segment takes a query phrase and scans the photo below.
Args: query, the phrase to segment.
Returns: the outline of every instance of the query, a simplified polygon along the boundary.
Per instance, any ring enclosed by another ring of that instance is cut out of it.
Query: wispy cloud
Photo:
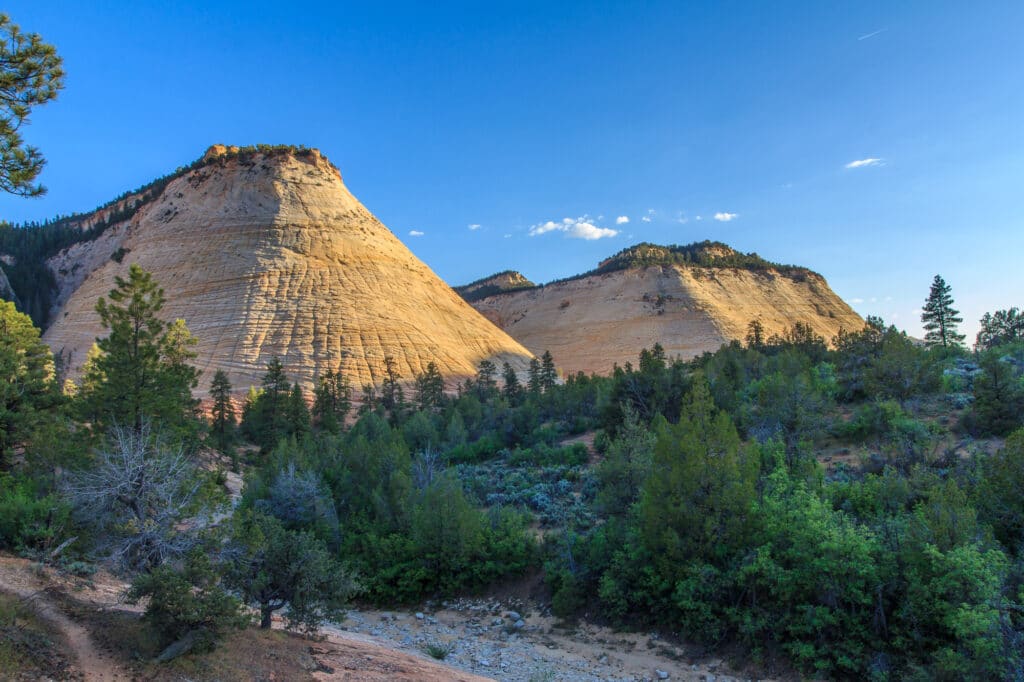
[[[615,221],[617,225],[619,225],[626,224],[630,222],[630,220],[628,216],[618,216]]]
[[[884,159],[878,158],[866,158],[864,159],[855,160],[845,164],[845,168],[850,169],[878,166],[884,165]]]
[[[653,209],[648,209],[647,214],[640,219],[646,223],[650,223],[655,215],[656,215],[656,211]]]
[[[859,41],[867,40],[876,36],[888,30],[888,28],[886,27],[860,36],[856,39]]]
[[[409,232],[409,236],[416,237],[424,236],[425,233],[421,231],[415,230],[410,230]]]
[[[864,303],[864,299],[862,298],[856,297],[858,298],[854,298],[850,299],[850,303],[855,304],[859,304]]]
[[[532,226],[528,234],[532,237],[541,235],[551,232],[563,232],[567,237],[588,240],[594,240],[613,237],[619,234],[618,230],[600,227],[594,224],[590,218],[586,216],[576,218],[565,218],[560,221],[549,221]]]
[[[473,231],[477,230],[481,228],[481,224],[470,224],[467,226],[469,230]]]
[[[724,212],[718,212],[714,214],[714,220],[721,222],[729,222],[737,218],[738,214],[734,213]]]

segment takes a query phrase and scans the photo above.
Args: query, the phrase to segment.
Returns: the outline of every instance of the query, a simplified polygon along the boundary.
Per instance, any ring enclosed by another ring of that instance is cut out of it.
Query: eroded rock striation
[[[473,306],[536,355],[549,349],[562,372],[607,373],[615,364],[636,363],[639,350],[660,343],[669,355],[688,359],[733,340],[744,340],[751,320],[760,320],[766,336],[783,333],[800,321],[829,341],[843,328],[851,330],[863,328],[864,320],[831,290],[823,277],[804,268],[772,264],[752,254],[741,254],[722,244],[708,242],[684,247],[662,247],[643,243],[608,259],[590,273],[538,287],[504,291],[472,300]]]
[[[59,293],[45,340],[55,350],[71,354],[72,375],[78,371],[96,337],[104,334],[93,306],[135,262],[151,272],[166,292],[165,318],[182,318],[199,341],[196,365],[202,372],[201,389],[207,388],[215,370],[224,369],[238,392],[258,384],[269,359],[279,355],[289,376],[309,388],[320,373],[340,368],[355,386],[382,381],[385,356],[394,357],[401,377],[409,380],[432,362],[449,378],[472,375],[483,358],[523,369],[531,356],[524,348],[474,310],[420,261],[348,191],[337,168],[316,150],[288,148],[237,149],[217,145],[198,162],[163,184],[153,197],[133,207],[126,219],[106,227],[100,235],[64,250],[47,263],[58,279]]]

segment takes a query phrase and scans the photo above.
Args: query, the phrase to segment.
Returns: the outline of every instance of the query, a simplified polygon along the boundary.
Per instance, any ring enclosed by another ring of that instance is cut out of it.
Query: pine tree
[[[190,393],[197,385],[198,372],[188,363],[196,354],[190,349],[196,342],[180,320],[169,326],[159,316],[165,301],[163,291],[146,271],[135,263],[130,267],[128,279],[115,277],[116,288],[109,293],[109,302],[101,297],[96,306],[102,326],[110,331],[108,336],[97,340],[98,353],[88,364],[83,382],[82,404],[88,419],[96,425],[106,426],[113,423],[140,428],[144,420],[155,420],[162,428],[183,429],[194,423],[196,402]]]
[[[292,387],[288,400],[287,409],[287,430],[288,434],[300,438],[309,432],[310,428],[310,413],[303,393],[299,384],[295,383]]]
[[[313,415],[316,425],[320,428],[332,433],[339,432],[351,407],[351,388],[347,378],[339,371],[328,370],[319,380],[314,390],[314,398]]]
[[[385,356],[384,360],[385,364],[385,377],[381,387],[381,405],[390,412],[393,418],[404,410],[404,393],[399,381],[401,377],[397,370],[397,363],[394,357],[389,356]]]
[[[1018,308],[1013,307],[1007,310],[998,310],[994,313],[985,313],[980,322],[980,329],[976,338],[976,350],[986,350],[1005,344],[1024,340],[1024,316]]]
[[[378,405],[378,397],[373,383],[362,385],[362,392],[358,414],[363,415],[376,410]]]
[[[656,436],[650,473],[644,485],[637,510],[642,541],[660,565],[664,575],[674,575],[689,561],[695,559],[710,562],[726,550],[743,547],[750,521],[750,501],[756,497],[755,488],[759,462],[744,456],[734,424],[726,413],[716,410],[707,382],[701,377],[685,400],[679,422],[672,426],[661,420],[653,425]]]
[[[763,325],[759,320],[755,319],[749,322],[746,337],[746,346],[751,349],[756,350],[762,350],[765,345],[765,334]]]
[[[431,361],[427,366],[423,374],[417,375],[415,380],[416,400],[417,405],[422,411],[442,405],[444,395],[443,391],[444,387],[443,379],[435,363]]]
[[[936,275],[931,286],[930,292],[923,308],[921,318],[926,331],[925,338],[927,345],[932,347],[940,345],[944,348],[953,347],[958,348],[963,346],[964,335],[957,332],[957,325],[963,321],[959,315],[959,311],[953,308],[954,301],[951,295],[951,287],[947,285],[940,275]]]
[[[542,357],[541,380],[541,386],[546,393],[553,388],[557,382],[557,371],[550,351],[545,351]]]
[[[528,390],[531,396],[537,397],[542,392],[541,369],[541,362],[535,357],[530,359],[528,374]]]
[[[264,451],[268,451],[277,444],[279,439],[291,434],[289,418],[289,401],[291,386],[279,357],[274,356],[268,363],[266,372],[261,381],[262,389],[258,391],[251,389],[243,411],[242,429],[250,439],[261,447]]]
[[[504,362],[502,374],[504,383],[502,392],[505,398],[511,403],[517,401],[522,391],[522,389],[516,372],[508,362]]]
[[[38,34],[21,32],[18,26],[12,23],[7,15],[0,13],[0,190],[22,196],[38,196],[46,192],[42,186],[33,184],[46,162],[37,148],[24,144],[18,130],[28,121],[31,108],[52,101],[65,84],[61,58],[53,47],[43,42]]]
[[[234,438],[234,434],[237,422],[235,409],[231,397],[232,388],[226,373],[222,370],[217,370],[212,380],[210,394],[214,401],[211,411],[211,432],[214,441],[219,450],[224,451],[229,449]]]
[[[476,381],[476,388],[481,400],[485,401],[497,392],[497,385],[496,376],[497,370],[493,362],[489,360],[482,360],[478,366]]]
[[[278,356],[274,356],[268,363],[267,370],[262,379],[262,391],[258,400],[262,408],[260,417],[264,423],[264,429],[275,434],[282,434],[285,430],[287,399],[290,389],[290,383],[284,371],[283,364]]]

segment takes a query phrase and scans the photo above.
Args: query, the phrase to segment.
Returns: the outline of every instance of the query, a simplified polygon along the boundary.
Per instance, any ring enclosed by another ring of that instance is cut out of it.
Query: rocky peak
[[[490,296],[506,292],[532,288],[538,286],[517,271],[507,270],[475,281],[466,285],[455,287],[455,291],[468,302],[472,302]]]
[[[278,355],[289,375],[310,390],[317,375],[341,368],[356,388],[382,380],[385,356],[394,358],[402,378],[411,379],[433,361],[444,375],[471,376],[482,359],[509,363],[524,370],[531,354],[467,305],[350,193],[337,170],[318,150],[292,147],[231,147],[214,144],[196,164],[175,174],[152,200],[141,206],[128,222],[94,240],[78,243],[52,260],[51,267],[67,286],[44,339],[56,350],[72,352],[71,369],[79,367],[95,337],[102,333],[94,308],[97,297],[105,295],[133,262],[152,272],[167,294],[166,318],[182,318],[199,340],[197,365],[204,373],[200,388],[206,388],[215,370],[224,368],[237,391],[258,384],[268,361]]]

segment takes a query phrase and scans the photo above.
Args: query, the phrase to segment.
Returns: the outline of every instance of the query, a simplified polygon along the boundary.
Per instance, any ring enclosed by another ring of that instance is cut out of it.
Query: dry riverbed
[[[683,649],[650,633],[624,633],[587,623],[563,624],[551,616],[521,604],[509,605],[489,600],[457,600],[443,603],[437,610],[420,612],[353,610],[342,624],[326,628],[330,633],[342,637],[363,638],[386,647],[423,655],[444,655],[443,664],[505,682],[589,682],[657,680],[661,679],[718,682],[755,679],[730,669],[721,659],[691,660]]]

